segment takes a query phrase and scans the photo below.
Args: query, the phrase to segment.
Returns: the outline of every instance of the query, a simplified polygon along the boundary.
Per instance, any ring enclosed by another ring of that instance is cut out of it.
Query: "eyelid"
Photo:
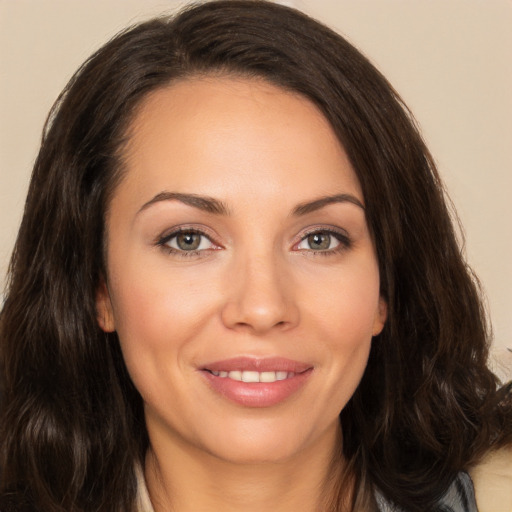
[[[217,240],[218,236],[205,226],[200,226],[193,224],[188,225],[182,225],[176,226],[165,231],[155,239],[154,244],[172,253],[183,255],[191,255],[224,248]],[[200,235],[206,237],[214,247],[206,249],[185,251],[168,246],[168,242],[181,233],[191,233]]]
[[[320,253],[327,254],[341,251],[350,247],[352,243],[351,237],[347,231],[338,227],[330,225],[317,225],[309,227],[302,231],[297,236],[293,246],[295,250],[314,253]],[[309,236],[316,233],[324,233],[335,237],[340,243],[338,247],[321,251],[316,251],[313,249],[297,249],[297,246]]]
[[[209,238],[213,241],[220,237],[210,228],[201,224],[197,224],[191,223],[189,224],[179,224],[168,228],[161,232],[155,239],[155,243],[165,238],[168,238],[174,235],[185,232],[191,232],[201,234]]]

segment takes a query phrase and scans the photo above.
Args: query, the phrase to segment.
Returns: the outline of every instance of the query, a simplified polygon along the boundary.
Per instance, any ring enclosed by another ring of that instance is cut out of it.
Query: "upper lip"
[[[259,358],[251,357],[237,357],[229,359],[207,363],[201,367],[202,370],[219,371],[237,371],[235,370],[248,371],[266,372],[273,371],[283,371],[297,373],[301,373],[312,368],[311,364],[280,357]]]

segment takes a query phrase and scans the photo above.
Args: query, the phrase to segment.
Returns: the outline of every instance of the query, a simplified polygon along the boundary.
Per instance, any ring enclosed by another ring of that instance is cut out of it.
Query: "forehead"
[[[130,126],[123,157],[126,174],[123,181],[139,195],[148,197],[162,191],[171,189],[177,192],[205,194],[218,197],[240,194],[247,191],[247,182],[266,182],[265,194],[286,192],[305,196],[294,198],[299,201],[308,199],[308,193],[329,194],[349,190],[362,200],[359,182],[341,145],[327,120],[313,103],[299,94],[290,92],[262,80],[227,77],[206,77],[181,80],[150,94],[141,104]],[[259,191],[253,186],[252,194]]]

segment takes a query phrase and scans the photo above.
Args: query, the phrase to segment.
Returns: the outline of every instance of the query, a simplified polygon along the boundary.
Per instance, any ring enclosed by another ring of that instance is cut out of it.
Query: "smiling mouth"
[[[221,361],[210,362],[199,368],[210,388],[215,392],[228,400],[244,407],[264,408],[274,406],[286,401],[305,387],[313,372],[314,368],[312,364],[279,357],[254,358],[241,356]]]
[[[256,371],[239,370],[227,371],[205,370],[209,372],[214,376],[233,380],[246,383],[271,383],[292,378],[297,374],[295,372],[279,371],[264,371],[260,372]]]
[[[202,372],[211,389],[232,402],[245,407],[262,408],[278,405],[297,393],[305,386],[312,374],[313,369],[311,365],[283,359],[265,359],[261,360],[248,358],[239,358],[210,364],[202,368]]]

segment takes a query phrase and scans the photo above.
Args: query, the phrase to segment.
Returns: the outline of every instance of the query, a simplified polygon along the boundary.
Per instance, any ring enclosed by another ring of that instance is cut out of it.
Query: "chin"
[[[219,432],[217,436],[210,438],[204,446],[207,451],[215,457],[228,462],[244,465],[250,464],[283,463],[311,449],[311,439],[317,439],[324,436],[308,431],[295,424],[290,425],[285,422],[267,422],[263,425],[254,425],[253,421],[248,424],[243,424],[236,428],[231,428],[228,435],[224,432]]]
[[[278,443],[250,443],[246,442],[232,443],[228,446],[217,446],[209,452],[213,456],[226,462],[243,466],[243,465],[276,464],[283,463],[291,459],[302,450],[300,446],[288,446],[284,447]]]

